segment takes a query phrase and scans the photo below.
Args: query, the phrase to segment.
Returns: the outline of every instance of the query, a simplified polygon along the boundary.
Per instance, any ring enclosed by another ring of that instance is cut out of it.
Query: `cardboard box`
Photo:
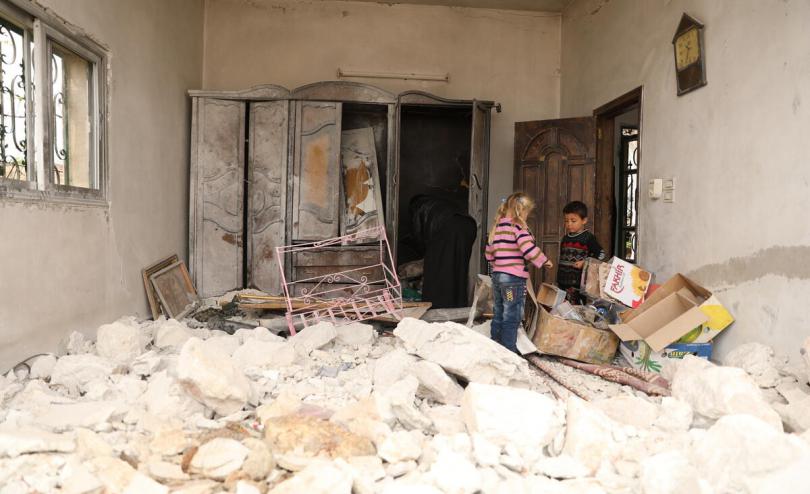
[[[627,306],[633,308],[640,306],[652,280],[652,273],[649,272],[635,265],[614,257],[611,263],[606,283],[603,288],[606,294]]]
[[[604,287],[608,278],[608,274],[611,266],[607,263],[598,260],[593,258],[587,258],[583,267],[580,285],[580,291],[584,293],[588,296],[597,299],[605,299],[607,296],[604,291]]]
[[[540,288],[539,292],[537,295],[537,302],[549,308],[553,308],[564,301],[566,297],[566,292],[555,286],[547,283],[543,283]]]
[[[650,300],[637,309],[621,314],[622,323],[610,325],[610,329],[623,341],[635,341],[642,340],[650,346],[654,352],[659,352],[695,328],[707,322],[710,318],[699,309],[699,301],[685,288],[654,301]],[[654,295],[659,294],[659,289]]]
[[[660,372],[666,361],[671,360],[682,359],[685,355],[690,354],[707,360],[711,357],[712,349],[712,343],[674,343],[666,347],[661,352],[654,352],[644,341],[638,340],[637,341],[621,342],[619,349],[620,353],[630,364],[634,368],[647,371]]]
[[[595,364],[610,364],[613,360],[620,340],[611,331],[603,330],[550,315],[542,306],[538,306],[538,322],[532,338],[532,341],[540,352]]]
[[[733,317],[729,312],[711,292],[685,276],[681,274],[677,274],[650,294],[639,309],[644,311],[647,306],[656,304],[673,293],[685,290],[696,300],[699,309],[709,318],[704,324],[687,329],[678,341],[684,343],[707,343],[734,321]],[[623,322],[627,322],[635,317],[636,309],[622,313]]]

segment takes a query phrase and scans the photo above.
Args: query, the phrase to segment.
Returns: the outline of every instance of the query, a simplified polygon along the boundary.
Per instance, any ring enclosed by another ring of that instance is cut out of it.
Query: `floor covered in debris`
[[[470,328],[454,322],[427,322],[411,318],[389,327],[357,323],[337,327],[325,322],[286,338],[263,327],[226,332],[192,319],[147,321],[126,318],[98,328],[94,340],[73,332],[61,355],[34,356],[1,379],[0,482],[2,493],[58,492],[71,493],[357,493],[646,493],[795,492],[810,464],[808,367],[789,366],[765,346],[750,343],[729,354],[724,367],[690,356],[664,369],[665,396],[653,396],[571,367],[549,357],[532,358],[544,371],[486,338],[487,324]]]

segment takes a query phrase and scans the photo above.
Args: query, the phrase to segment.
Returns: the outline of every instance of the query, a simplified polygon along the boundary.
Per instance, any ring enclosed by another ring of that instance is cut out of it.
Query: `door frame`
[[[596,237],[600,239],[608,257],[614,255],[613,249],[614,243],[616,210],[615,201],[616,195],[614,173],[614,156],[616,152],[614,144],[615,118],[620,115],[636,108],[639,110],[639,134],[638,157],[639,167],[642,161],[643,121],[643,85],[632,90],[597,108],[592,112],[595,119],[596,143],[596,179],[595,183],[596,191],[596,203],[594,210],[592,226]],[[641,183],[639,178],[639,188]]]

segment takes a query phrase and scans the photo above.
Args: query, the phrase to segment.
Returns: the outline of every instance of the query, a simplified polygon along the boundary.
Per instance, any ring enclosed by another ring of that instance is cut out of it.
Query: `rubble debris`
[[[460,324],[449,322],[432,324],[421,320],[406,318],[397,326],[394,334],[405,343],[405,348],[408,352],[439,364],[448,372],[461,377],[470,382],[507,385],[528,385],[530,380],[527,362],[497,343]]]
[[[674,374],[672,378],[672,396],[686,402],[693,408],[695,413],[711,420],[715,420],[729,414],[749,414],[762,420],[781,432],[783,428],[781,419],[777,413],[765,400],[760,389],[749,375],[740,368],[718,366],[699,358],[688,355],[674,365]]]
[[[96,347],[98,354],[120,364],[129,364],[136,358],[143,353],[145,343],[142,339],[142,332],[139,327],[127,324],[121,321],[117,321],[110,324],[106,324],[99,327],[97,332]]]
[[[551,357],[528,356],[550,374],[590,400],[584,402],[551,380],[547,387],[533,366],[476,332],[454,323],[401,322],[393,337],[377,337],[373,328],[342,334],[349,326],[319,334],[311,327],[286,340],[262,328],[239,330],[231,337],[197,322],[160,319],[154,322],[118,321],[141,331],[140,355],[101,349],[107,344],[84,340],[80,346],[88,353],[30,359],[32,373],[0,376],[0,482],[6,492],[242,493],[305,492],[383,493],[618,492],[787,492],[801,483],[810,462],[810,433],[784,434],[776,424],[794,432],[807,431],[808,388],[802,373],[783,367],[781,359],[768,360],[780,375],[776,386],[756,379],[758,367],[721,367],[688,357],[663,370],[672,380],[672,396],[650,396],[634,388],[608,381]],[[642,382],[662,383],[662,375],[621,369]]]
[[[777,367],[782,367],[787,364],[786,359],[779,363],[775,356],[773,349],[765,345],[758,343],[752,342],[741,345],[730,352],[724,357],[723,364],[726,366],[739,367],[746,371],[755,381],[760,388],[768,388],[775,387],[780,381],[780,375]]]
[[[223,417],[242,409],[247,402],[251,394],[250,382],[225,353],[204,344],[203,340],[194,337],[186,341],[181,350],[177,365],[177,377],[186,390],[199,401]]]
[[[601,365],[579,362],[568,359],[558,359],[561,363],[593,374],[607,380],[630,386],[644,392],[649,395],[654,395],[665,396],[669,395],[669,383],[663,378],[654,374],[630,368],[626,369],[618,367]]]

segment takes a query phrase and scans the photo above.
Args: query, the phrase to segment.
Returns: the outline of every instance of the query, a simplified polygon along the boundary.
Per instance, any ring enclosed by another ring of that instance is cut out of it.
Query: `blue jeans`
[[[501,272],[492,272],[494,307],[494,316],[491,322],[491,338],[508,349],[519,354],[516,345],[517,331],[521,321],[526,292],[526,279],[516,276]]]

